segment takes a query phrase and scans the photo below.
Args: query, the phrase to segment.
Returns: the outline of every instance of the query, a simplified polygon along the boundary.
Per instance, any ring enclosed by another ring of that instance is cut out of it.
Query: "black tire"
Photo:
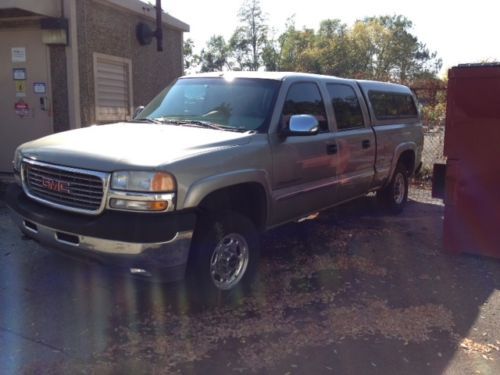
[[[387,186],[377,192],[377,197],[380,203],[390,212],[394,214],[398,214],[402,212],[404,207],[407,203],[409,186],[408,181],[408,174],[407,170],[403,164],[398,163],[391,180]],[[402,187],[403,191],[400,191]]]
[[[193,302],[200,303],[206,306],[219,306],[238,301],[243,295],[247,294],[255,277],[260,257],[260,244],[258,232],[253,222],[244,216],[234,212],[226,212],[222,214],[201,216],[198,222],[189,259],[186,279],[188,283],[189,293]],[[225,270],[235,268],[241,270],[239,274],[236,270],[232,277],[227,278],[233,282],[232,286],[230,281],[224,282],[224,278],[219,277],[216,266],[211,263],[220,264],[223,271],[218,273],[223,274]],[[233,252],[243,254],[246,246],[248,256],[246,265],[240,267],[240,258],[234,256]],[[220,255],[226,249],[232,259],[223,258],[217,262],[216,250]],[[228,249],[232,243],[235,250]]]

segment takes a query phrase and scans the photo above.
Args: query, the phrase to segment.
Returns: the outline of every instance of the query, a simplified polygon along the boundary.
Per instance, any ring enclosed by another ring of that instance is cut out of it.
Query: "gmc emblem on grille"
[[[67,182],[60,181],[43,177],[42,178],[42,185],[45,189],[57,192],[62,193],[70,194],[69,185],[69,183]]]

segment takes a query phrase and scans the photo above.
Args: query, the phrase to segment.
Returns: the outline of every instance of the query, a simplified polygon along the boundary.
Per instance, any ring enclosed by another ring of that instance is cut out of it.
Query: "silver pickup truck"
[[[165,89],[130,122],[88,127],[56,134],[24,144],[17,149],[13,163],[17,184],[10,185],[6,196],[13,218],[25,234],[52,249],[114,263],[138,275],[160,274],[166,280],[186,279],[192,285],[210,295],[226,294],[247,285],[255,273],[259,257],[259,233],[375,191],[392,213],[401,211],[407,200],[409,178],[420,165],[423,140],[421,121],[415,98],[407,87],[393,84],[296,73],[272,73],[228,72],[185,76]]]

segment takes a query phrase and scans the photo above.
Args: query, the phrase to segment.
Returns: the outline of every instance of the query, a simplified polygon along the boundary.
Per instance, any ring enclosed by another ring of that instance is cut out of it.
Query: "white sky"
[[[297,28],[307,27],[317,29],[321,20],[332,18],[337,18],[351,26],[355,20],[370,16],[402,14],[411,20],[414,25],[413,33],[432,51],[437,51],[443,62],[443,73],[448,68],[459,63],[479,62],[484,60],[493,61],[500,61],[500,2],[492,0],[457,1],[423,0],[346,0],[342,1],[322,0],[261,0],[261,7],[268,17],[268,24],[275,29],[278,35],[283,31],[286,19],[294,14]],[[185,1],[162,0],[162,8],[172,15],[191,26],[191,32],[185,34],[185,39],[190,38],[194,40],[196,50],[201,49],[211,35],[221,34],[228,40],[238,23],[237,14],[243,0],[225,0]]]

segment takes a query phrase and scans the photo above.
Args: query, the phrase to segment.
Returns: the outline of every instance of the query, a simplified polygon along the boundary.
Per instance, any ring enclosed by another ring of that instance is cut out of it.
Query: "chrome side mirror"
[[[287,135],[301,136],[314,135],[318,133],[319,129],[319,122],[314,116],[305,114],[301,114],[299,115],[295,115],[291,116],[289,123],[289,128],[287,131]]]
[[[143,106],[137,106],[133,114],[133,119],[134,119],[142,112],[145,107]]]

